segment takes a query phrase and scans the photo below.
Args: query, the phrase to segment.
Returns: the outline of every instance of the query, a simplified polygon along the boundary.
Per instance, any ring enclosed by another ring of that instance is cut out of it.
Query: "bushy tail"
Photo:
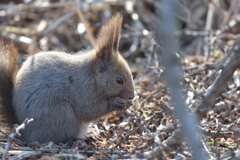
[[[18,54],[16,48],[12,45],[14,44],[8,44],[2,41],[0,41],[0,121],[6,124],[12,124],[16,122],[15,116],[12,105],[12,94],[14,82],[15,75],[17,70]]]

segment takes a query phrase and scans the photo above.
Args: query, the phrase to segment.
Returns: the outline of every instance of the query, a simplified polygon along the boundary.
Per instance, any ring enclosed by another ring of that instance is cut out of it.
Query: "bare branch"
[[[84,15],[80,9],[80,1],[78,0],[76,0],[76,11],[79,18],[85,26],[87,34],[87,37],[93,48],[94,47],[96,46],[96,40],[93,34],[91,25],[90,24],[87,20]]]
[[[196,110],[197,110],[198,114],[202,115],[207,113],[208,110],[215,104],[216,100],[226,88],[227,86],[227,82],[231,79],[234,72],[240,65],[240,44],[238,40],[231,50],[230,53],[229,57],[227,57],[223,63],[223,66],[220,72],[215,80],[212,85],[208,88],[199,105]]]
[[[199,131],[197,127],[197,119],[194,113],[187,111],[187,107],[185,103],[185,100],[182,95],[183,94],[182,89],[180,84],[183,79],[183,73],[181,70],[177,59],[176,52],[178,48],[178,43],[174,34],[176,31],[176,24],[175,15],[174,11],[176,10],[176,0],[163,0],[161,4],[160,3],[161,7],[158,11],[161,19],[157,20],[156,31],[157,32],[156,37],[157,41],[160,45],[160,51],[162,54],[161,61],[166,69],[166,81],[169,88],[169,92],[173,103],[175,107],[176,116],[180,121],[182,125],[183,133],[185,137],[187,142],[191,149],[193,159],[199,160],[203,160],[207,159],[201,143],[201,136],[199,136]]]

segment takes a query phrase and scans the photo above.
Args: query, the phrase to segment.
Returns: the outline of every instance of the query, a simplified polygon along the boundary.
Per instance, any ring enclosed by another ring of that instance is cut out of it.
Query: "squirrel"
[[[6,108],[7,115],[15,118],[17,123],[21,123],[27,118],[33,118],[33,122],[29,123],[21,133],[21,138],[25,143],[30,144],[35,142],[44,143],[51,141],[56,143],[63,142],[68,142],[83,136],[87,128],[89,122],[93,121],[113,111],[122,110],[129,106],[134,97],[134,84],[132,74],[128,64],[119,51],[119,44],[123,19],[121,14],[117,14],[108,21],[100,30],[97,40],[97,44],[92,50],[79,54],[69,54],[64,52],[52,51],[40,52],[30,56],[25,60],[19,70],[16,72],[16,55],[1,53],[0,68],[0,97],[2,100],[0,103],[1,108]]]

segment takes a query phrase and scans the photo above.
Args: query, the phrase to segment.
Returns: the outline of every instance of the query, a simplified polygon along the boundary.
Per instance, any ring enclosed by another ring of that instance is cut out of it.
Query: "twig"
[[[30,4],[23,4],[15,5],[11,4],[5,5],[0,5],[0,9],[3,10],[10,10],[10,11],[8,14],[10,13],[15,14],[19,13],[18,12],[18,11],[29,10],[38,10],[43,9],[58,8],[62,7],[64,8],[68,6],[70,6],[74,3],[72,2],[57,2],[55,3],[42,3],[41,5],[41,3],[29,5]]]
[[[209,35],[205,36],[204,41],[204,53],[207,58],[209,54],[209,48],[210,36],[212,36],[211,33],[212,25],[213,21],[213,17],[215,9],[215,7],[212,1],[210,0],[208,4],[208,11],[206,21],[205,27],[205,31],[209,33],[207,34]]]
[[[54,21],[50,23],[46,29],[42,32],[42,36],[44,36],[48,34],[48,33],[53,31],[54,30],[66,21],[70,19],[74,14],[74,12],[69,12],[71,13],[68,13],[60,17]]]
[[[36,30],[33,28],[26,28],[11,26],[0,26],[0,32],[4,32],[17,34],[21,34],[26,35],[28,36],[37,34],[37,30]]]
[[[45,153],[50,153],[57,157],[60,156],[65,157],[65,158],[72,155],[73,156],[75,156],[79,154],[91,154],[106,153],[111,155],[114,154],[120,154],[123,156],[127,155],[127,152],[114,150],[108,149],[103,149],[83,150],[69,149],[57,148],[51,147],[49,148],[42,148],[35,150],[37,149],[25,148],[21,149],[21,148],[18,150],[11,150],[8,152],[16,157],[17,158],[13,158],[13,160],[20,160],[32,157],[33,159],[35,155],[36,156],[41,155]],[[125,157],[128,158],[130,157]]]
[[[23,123],[17,127],[15,128],[13,132],[9,134],[6,145],[5,146],[5,151],[2,158],[3,160],[7,160],[8,158],[8,152],[11,147],[12,142],[16,137],[21,135],[20,131],[24,129],[25,129],[26,126],[33,121],[32,117],[31,119],[25,119]]]
[[[79,0],[76,0],[76,6],[75,6],[77,14],[79,18],[82,22],[84,25],[86,29],[87,37],[92,46],[95,47],[96,45],[96,39],[95,39],[91,28],[92,28],[90,24],[85,18],[81,10],[80,9],[80,4]]]

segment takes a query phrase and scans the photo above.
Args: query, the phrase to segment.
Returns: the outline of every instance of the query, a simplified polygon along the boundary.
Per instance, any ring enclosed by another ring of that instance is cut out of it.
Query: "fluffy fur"
[[[13,91],[13,106],[14,112],[19,123],[23,122],[27,118],[34,118],[33,122],[29,124],[23,132],[21,138],[27,143],[31,143],[37,141],[41,143],[50,141],[57,142],[64,142],[73,140],[79,137],[86,129],[87,123],[115,110],[120,110],[132,100],[134,96],[134,86],[131,72],[127,63],[121,55],[118,50],[122,21],[122,17],[118,15],[110,20],[101,30],[99,35],[97,47],[85,54],[72,55],[62,52],[41,52],[31,56],[25,61],[15,77]],[[10,70],[4,69],[8,74],[13,72]],[[0,77],[0,86],[2,83],[4,78]],[[7,88],[10,95],[11,86]],[[14,78],[10,76],[9,81]]]

